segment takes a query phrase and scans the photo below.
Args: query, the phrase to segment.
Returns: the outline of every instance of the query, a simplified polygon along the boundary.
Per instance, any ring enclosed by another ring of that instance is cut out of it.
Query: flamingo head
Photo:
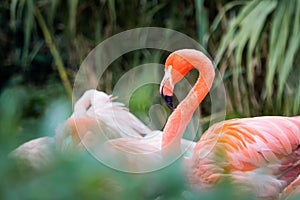
[[[189,61],[193,56],[196,50],[190,49],[184,49],[173,52],[169,55],[166,61],[165,66],[165,72],[164,76],[160,85],[160,92],[162,96],[166,102],[169,108],[173,110],[174,108],[172,101],[174,87],[176,83],[180,81],[190,70],[194,68],[194,67]]]

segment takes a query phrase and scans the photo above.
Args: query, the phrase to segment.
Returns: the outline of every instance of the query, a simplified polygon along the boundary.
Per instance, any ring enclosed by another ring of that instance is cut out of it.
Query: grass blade
[[[300,7],[299,2],[290,1],[286,3],[288,3],[290,12],[286,14],[287,17],[285,21],[285,27],[290,27],[290,23],[291,24],[295,25],[291,27],[292,30],[288,31],[292,33],[290,37],[289,36],[289,41],[282,66],[279,68],[279,72],[278,80],[279,78],[278,84],[279,86],[277,95],[277,99],[279,100],[283,94],[284,86],[286,83],[288,76],[293,68],[293,65],[294,59],[298,50],[300,46],[300,36],[299,38],[300,32],[299,26],[300,20],[299,22],[300,14]],[[293,15],[294,7],[298,9],[295,11],[295,15]],[[298,2],[298,6],[295,6],[295,2],[297,4]]]
[[[76,32],[76,13],[78,4],[78,0],[70,0],[68,1],[69,9],[69,28],[71,36],[74,36]]]
[[[27,7],[25,14],[24,29],[24,44],[22,58],[22,62],[24,66],[28,66],[28,58],[29,46],[34,23],[34,4],[33,0],[27,0],[26,9]]]
[[[197,29],[198,40],[202,46],[206,47],[207,45],[207,33],[209,32],[208,29],[208,17],[207,12],[204,8],[204,4],[203,6],[204,1],[202,0],[195,0],[195,13],[196,17]]]
[[[253,65],[256,65],[252,63],[252,56],[255,54],[254,51],[255,48],[259,48],[258,43],[263,30],[266,25],[265,24],[267,20],[267,18],[270,14],[276,8],[277,2],[275,1],[262,1],[260,4],[259,9],[257,9],[257,13],[256,11],[253,16],[249,17],[249,21],[247,21],[247,24],[252,22],[254,17],[256,19],[251,26],[251,32],[249,36],[249,42],[247,52],[247,60],[246,58],[247,64],[247,80],[250,85],[253,85],[254,77],[254,72],[253,70],[255,66]],[[256,59],[260,59],[260,55],[256,54]]]
[[[16,12],[18,0],[12,0],[10,4],[10,24],[11,28],[15,31],[16,27],[16,23],[15,25],[16,19]]]
[[[265,98],[267,98],[269,102],[272,101],[272,96],[274,88],[273,83],[277,67],[281,65],[282,63],[282,52],[285,48],[287,36],[286,30],[283,29],[282,25],[284,25],[283,23],[283,19],[286,18],[286,6],[287,6],[286,2],[279,2],[277,9],[274,14],[271,28],[270,39],[270,48],[269,57],[267,63],[267,71],[265,83],[265,87],[266,91]]]
[[[41,29],[43,33],[45,41],[50,50],[51,53],[53,57],[58,70],[59,74],[67,93],[69,97],[72,97],[72,87],[68,79],[68,76],[66,71],[62,60],[54,42],[50,33],[47,27],[44,19],[38,8],[36,6],[35,11],[36,18]]]

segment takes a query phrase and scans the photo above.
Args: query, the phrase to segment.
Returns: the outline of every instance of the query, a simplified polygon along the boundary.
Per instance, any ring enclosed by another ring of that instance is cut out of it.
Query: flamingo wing
[[[298,118],[280,117],[267,117],[261,117],[238,119],[228,120],[214,125],[206,131],[195,148],[192,164],[193,168],[190,177],[193,184],[203,188],[210,187],[222,177],[227,176],[231,177],[237,182],[249,184],[253,187],[256,194],[261,197],[269,197],[281,193],[284,188],[297,178],[300,173],[300,151],[299,147],[300,143],[300,121]]]
[[[108,140],[123,137],[141,138],[146,135],[152,132],[151,130],[132,114],[128,110],[122,103],[117,102],[113,102],[114,98],[112,96],[100,91],[94,90],[88,90],[83,95],[74,105],[74,111],[70,118],[64,123],[58,126],[54,137],[43,137],[32,140],[25,143],[12,152],[13,156],[26,162],[35,169],[41,169],[46,165],[50,164],[53,157],[54,149],[51,147],[54,146],[58,150],[62,152],[77,146],[86,133],[90,131],[94,133],[99,132],[98,136],[102,135],[101,139],[98,143],[102,141],[103,143]]]
[[[148,134],[152,131],[128,110],[122,103],[112,101],[117,98],[97,90],[92,89],[86,91],[79,100],[75,103],[74,108],[74,112],[71,117],[75,119],[87,115],[97,120],[102,129],[110,139],[124,137],[142,137],[142,135]]]
[[[161,167],[164,159],[163,158],[161,149],[162,139],[162,131],[154,131],[142,138],[131,138],[127,137],[112,139],[108,139],[103,137],[104,132],[98,129],[93,129],[92,126],[87,126],[88,130],[84,131],[81,136],[81,140],[77,147],[80,149],[85,149],[89,151],[92,155],[102,162],[114,168],[123,168],[120,170],[131,172],[147,172]],[[183,139],[181,141],[181,148],[183,153],[184,151],[183,157],[186,158],[191,157],[195,142]]]

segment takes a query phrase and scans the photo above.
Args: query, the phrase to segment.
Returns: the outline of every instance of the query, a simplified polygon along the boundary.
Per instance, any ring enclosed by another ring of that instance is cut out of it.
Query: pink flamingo
[[[204,133],[195,147],[192,158],[188,160],[188,174],[189,180],[192,186],[199,189],[212,187],[223,177],[231,177],[235,183],[241,183],[255,193],[257,197],[274,199],[279,197],[282,192],[288,192],[287,190],[291,188],[299,188],[300,176],[300,117],[265,116],[252,118],[234,119],[220,122],[212,126]],[[198,80],[188,95],[179,105],[172,114],[169,119],[165,128],[162,142],[163,150],[169,152],[173,150],[179,149],[180,139],[184,130],[194,111],[209,91],[214,77],[214,69],[212,63],[205,55],[197,50],[178,50],[168,57],[165,67],[166,75],[162,82],[161,88],[162,93],[170,106],[172,107],[171,101],[174,85],[189,71],[194,68],[198,69],[200,73]]]

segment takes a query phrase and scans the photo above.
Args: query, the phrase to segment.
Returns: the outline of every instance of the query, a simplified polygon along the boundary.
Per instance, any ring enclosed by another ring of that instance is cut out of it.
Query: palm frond
[[[293,1],[286,2],[269,0],[263,1],[256,0],[243,2],[245,5],[231,2],[223,8],[228,7],[227,13],[231,13],[231,9],[236,5],[242,5],[240,12],[236,16],[228,18],[228,30],[222,38],[215,58],[215,63],[220,66],[224,66],[229,65],[224,69],[227,71],[232,71],[231,75],[228,80],[232,82],[229,91],[233,91],[232,95],[233,103],[238,111],[247,115],[258,113],[264,110],[270,111],[275,105],[276,111],[280,114],[287,114],[294,110],[292,105],[283,105],[282,102],[286,102],[287,94],[286,83],[290,74],[294,70],[295,58],[300,46],[299,39],[299,12],[300,7],[299,2]],[[217,24],[219,25],[225,13],[221,13],[212,26],[216,31]],[[295,97],[295,88],[293,85],[291,98]],[[262,85],[257,89],[258,84]]]

